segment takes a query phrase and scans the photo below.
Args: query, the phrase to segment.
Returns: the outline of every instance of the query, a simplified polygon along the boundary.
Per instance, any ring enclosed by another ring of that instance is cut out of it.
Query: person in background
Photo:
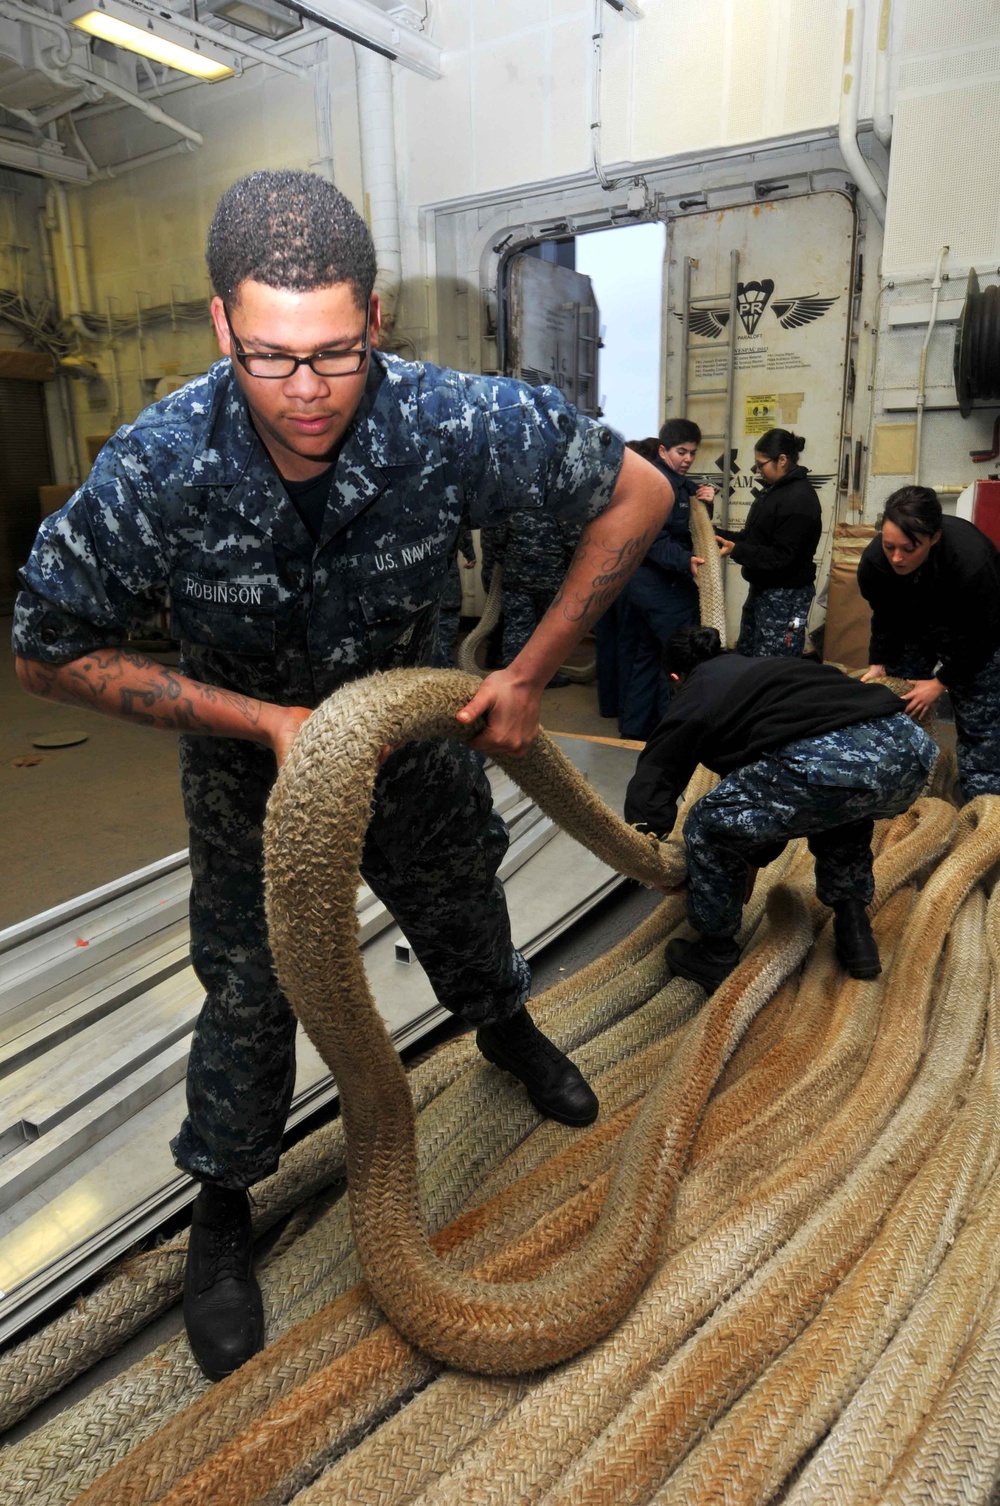
[[[432,657],[433,668],[452,668],[455,664],[455,651],[461,623],[463,593],[461,571],[473,569],[476,561],[471,529],[463,526],[458,537],[455,559],[440,600],[435,645]]]
[[[671,483],[675,496],[675,507],[618,601],[620,698],[619,729],[623,738],[645,741],[664,714],[670,698],[670,682],[662,667],[663,647],[677,630],[699,620],[697,577],[704,560],[694,554],[690,528],[690,509],[692,497],[705,502],[711,510],[715,495],[715,487],[687,480],[701,440],[700,427],[689,419],[679,418],[666,420],[659,431],[655,455],[648,456]]]
[[[483,586],[489,593],[494,567],[498,562],[502,569],[500,641],[499,663],[505,668],[516,659],[550,606],[562,581],[579,541],[580,529],[535,509],[521,509],[508,514],[503,522],[483,529],[481,535]],[[570,681],[558,670],[548,682],[548,688],[564,687]]]
[[[599,712],[602,717],[618,721],[622,703],[622,698],[628,675],[628,663],[624,650],[630,638],[625,626],[629,608],[623,595],[619,595],[593,627],[596,655],[597,685]],[[658,455],[659,440],[656,435],[643,439],[626,441],[626,447],[646,460],[655,463]]]
[[[806,837],[815,861],[817,897],[833,908],[835,945],[840,961],[854,978],[873,978],[881,971],[878,950],[866,912],[874,892],[871,847],[874,820],[905,812],[924,788],[938,750],[931,738],[905,714],[901,699],[885,686],[862,684],[834,666],[802,658],[751,658],[723,650],[717,629],[693,625],[677,633],[666,648],[666,665],[678,688],[666,716],[646,744],[626,793],[625,820],[664,839],[675,825],[678,799],[700,762],[720,775],[720,783],[692,806],[683,828],[688,863],[687,914],[700,939],[670,941],[665,954],[672,970],[713,990],[736,966],[741,952],[736,941],[751,872],[776,859],[791,838]]]
[[[822,527],[819,498],[798,458],[806,441],[784,429],[771,429],[761,436],[755,447],[755,467],[764,486],[756,495],[742,530],[716,529],[721,554],[739,564],[750,587],[742,615],[737,652],[750,657],[799,657],[804,651],[807,618],[814,592],[816,572],[814,558]]]
[[[1000,556],[990,539],[969,521],[943,514],[937,494],[930,488],[909,485],[894,492],[886,502],[880,533],[866,548],[858,565],[858,587],[872,609],[870,665],[862,679],[870,680],[889,674],[912,680],[912,688],[904,699],[908,713],[921,722],[947,689],[955,715],[960,786],[964,798],[1000,793]]]

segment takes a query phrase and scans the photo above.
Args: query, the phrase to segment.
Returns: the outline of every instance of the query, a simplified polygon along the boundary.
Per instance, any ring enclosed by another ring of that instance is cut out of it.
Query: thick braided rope
[[[434,1506],[537,1501],[599,1434],[648,1372],[791,1235],[867,1149],[887,1119],[921,1051],[909,998],[895,994],[895,1018],[886,1020],[864,1082],[826,1136],[806,1146],[760,1184],[732,1188],[732,1205],[719,1204],[705,1234],[662,1266],[628,1318],[608,1340],[544,1378],[478,1448],[470,1450],[460,1469],[432,1495]],[[316,1501],[340,1502],[334,1469],[328,1493],[316,1488]],[[572,1488],[553,1492],[553,1501],[576,1500]],[[607,1499],[615,1500],[613,1481]]]
[[[38,1506],[67,1500],[206,1388],[184,1339],[177,1338],[4,1453],[0,1467],[0,1495],[6,1501],[29,1501]],[[539,1117],[512,1084],[484,1065],[469,1036],[449,1043],[412,1071],[416,1094],[431,1095],[420,1115],[421,1174],[428,1215],[436,1227],[469,1193]],[[683,897],[671,896],[639,927],[605,955],[544,994],[533,1007],[537,1018],[564,1049],[573,1050],[625,1019],[663,983],[662,944],[683,913]],[[287,1255],[262,1272],[269,1340],[347,1289],[358,1275],[344,1202],[335,1206]],[[82,1305],[68,1359],[75,1369],[85,1368],[87,1344],[103,1346],[100,1296]],[[54,1358],[45,1331],[11,1353],[42,1352],[47,1395],[64,1350],[57,1343]],[[316,1140],[320,1155],[330,1150],[334,1173],[343,1172],[342,1122],[332,1126],[342,1138],[331,1146],[321,1131]],[[129,1281],[123,1276],[112,1284],[123,1289],[121,1305],[127,1307]],[[305,1353],[300,1374],[308,1373],[316,1357]],[[443,1159],[450,1148],[465,1145],[467,1154]],[[628,1054],[619,1038],[611,1049]],[[88,1439],[86,1452],[79,1448],[80,1435]]]
[[[824,1432],[872,1366],[940,1264],[964,1220],[984,1170],[990,1172],[999,1150],[993,1131],[999,1102],[995,1055],[991,1051],[983,1058],[966,1100],[939,1140],[929,1139],[925,1160],[889,1211],[874,1240],[801,1336],[778,1357],[676,1471],[657,1499],[667,1502],[757,1501],[776,1491],[795,1462]],[[974,1048],[986,1000],[986,961],[973,944],[982,931],[984,904],[974,891],[956,918],[955,929],[966,963],[950,980],[954,1012],[964,1011],[974,1028],[957,1031],[960,1066]],[[741,1459],[738,1483],[731,1480],[732,1462]],[[956,1044],[954,1035],[941,1042],[948,1050]]]
[[[342,1495],[342,1500],[352,1500],[352,1495]],[[443,1378],[443,1381],[438,1382],[438,1386],[441,1386],[441,1384],[444,1384],[444,1379],[447,1379],[447,1381],[452,1381],[453,1378]],[[461,1401],[459,1401],[458,1407],[456,1407],[454,1411],[461,1411]],[[482,1386],[488,1386],[488,1384],[495,1384],[493,1383],[475,1383],[478,1384],[482,1384]],[[334,1500],[334,1498],[337,1498],[336,1495],[331,1495],[331,1500]],[[428,1399],[431,1393],[426,1393],[428,1395]],[[401,1417],[406,1415],[405,1414],[401,1414]],[[519,1494],[517,1498],[521,1498]],[[601,1095],[604,1096],[604,1093]],[[474,1497],[470,1497],[470,1499]],[[381,1501],[381,1496],[380,1499]],[[507,1497],[510,1498],[512,1497]],[[526,1498],[528,1497],[523,1497]]]
[[[331,1495],[331,1500],[334,1500],[334,1498],[340,1498],[340,1500],[352,1500],[352,1494],[346,1495],[340,1495],[340,1497],[336,1497],[336,1495]],[[370,1422],[377,1422],[378,1418],[379,1417],[375,1416],[371,1417],[369,1413],[369,1418]],[[227,1497],[217,1497],[221,1500]],[[358,1370],[358,1376],[360,1376],[360,1370]],[[112,1501],[115,1497],[110,1497]],[[604,1096],[604,1092],[602,1092],[602,1096]],[[235,1497],[232,1498],[235,1500]],[[381,1385],[381,1380],[380,1383]],[[440,1384],[442,1383],[437,1383]],[[349,1386],[348,1389],[349,1391]],[[204,1497],[207,1498],[209,1497]],[[510,1498],[512,1497],[507,1497]]]
[[[702,625],[718,629],[724,648],[727,641],[726,615],[722,573],[722,561],[713,526],[705,503],[693,497],[690,504],[690,528],[694,554],[704,560],[697,577],[699,600],[699,618]]]
[[[743,1392],[755,1376],[793,1341],[872,1240],[887,1202],[893,1201],[921,1164],[929,1147],[947,1125],[980,1037],[969,1010],[952,1010],[949,1031],[937,1030],[938,1051],[929,1050],[921,1068],[920,1087],[909,1092],[901,1108],[848,1180],[757,1275],[745,1284],[634,1397],[602,1435],[598,1446],[579,1457],[559,1485],[580,1506],[647,1502],[700,1437]],[[917,902],[899,950],[893,985],[907,1002],[911,1030],[920,1041],[932,991],[934,964],[954,917],[969,890],[1000,858],[1000,800],[983,799],[963,813],[964,839],[933,876]]]
[[[731,1019],[719,1008],[696,1061],[682,1108],[653,1091],[627,1138],[611,1198],[614,1214],[603,1215],[572,1269],[533,1284],[485,1286],[444,1270],[433,1255],[418,1204],[412,1104],[400,1064],[371,998],[355,939],[354,893],[380,748],[453,730],[455,712],[474,694],[476,683],[456,673],[417,670],[376,677],[338,690],[305,724],[271,794],[265,830],[265,869],[269,929],[279,981],[338,1084],[347,1134],[348,1185],[355,1238],[367,1280],[384,1312],[419,1347],[463,1368],[509,1374],[553,1363],[596,1341],[628,1310],[651,1270],[683,1155],[701,1107],[730,1049]],[[615,818],[544,735],[507,769],[547,813],[612,865],[647,883],[671,884],[680,876],[657,843],[643,838]],[[800,922],[789,920],[778,954],[801,956],[806,944]],[[777,957],[773,948],[758,963],[762,985],[757,1008],[773,987]]]
[[[977,1454],[982,1439],[996,1436],[975,1408],[960,1363],[978,1323],[996,1298],[1000,1279],[1000,1184],[995,1137],[988,1137],[965,1224],[934,1276],[787,1498],[798,1506],[821,1502],[836,1506],[875,1499],[918,1500],[974,1498],[969,1486],[974,1464],[964,1447],[944,1459],[934,1437],[973,1440]],[[991,962],[989,1018],[982,1068],[995,1074],[1000,1053],[1000,1012],[997,1007],[997,981],[1000,976],[1000,887],[994,887],[989,903],[985,931]],[[962,949],[967,967],[979,961],[981,932],[953,938],[953,947]],[[927,1464],[933,1465],[933,1491],[927,1489]],[[967,1409],[962,1424],[955,1426],[964,1405]],[[953,1413],[942,1430],[941,1425],[950,1409]]]
[[[374,1333],[374,1311],[364,1287],[360,1287],[257,1355],[239,1374],[217,1385],[181,1416],[137,1448],[83,1497],[88,1506],[123,1506],[148,1499],[151,1491],[174,1483],[270,1409],[265,1427],[273,1460],[283,1396],[297,1390],[292,1404],[294,1449],[303,1449],[301,1384],[318,1369],[330,1366],[346,1350],[345,1337],[356,1343]],[[458,1258],[461,1264],[492,1258],[513,1240],[532,1238],[531,1229],[589,1185],[596,1200],[587,1216],[594,1216],[607,1182],[606,1169],[623,1132],[638,1107],[636,1100],[663,1071],[676,1044],[678,1026],[702,992],[684,980],[673,980],[637,1013],[645,1018],[640,1038],[647,1043],[639,1055],[631,1054],[626,1040],[609,1041],[607,1056],[616,1064],[600,1078],[601,1096],[609,1116],[583,1137],[562,1128],[563,1149],[514,1188],[472,1209],[434,1240],[442,1259]],[[239,1479],[246,1462],[238,1453],[231,1458],[225,1482],[226,1495],[241,1500]],[[382,1353],[396,1356],[399,1385],[414,1383],[409,1350],[398,1346]],[[186,1490],[222,1489],[214,1465],[209,1478],[198,1477]],[[361,1388],[362,1375],[344,1381],[343,1396],[354,1397]],[[588,1210],[578,1202],[568,1229],[583,1228],[579,1216]],[[331,1425],[332,1409],[317,1421],[322,1436]],[[556,1229],[555,1238],[563,1239],[566,1232]],[[537,1259],[535,1244],[528,1251]]]
[[[298,1479],[308,1477],[329,1447],[336,1450],[345,1433],[372,1421],[394,1396],[393,1387],[411,1387],[430,1373],[427,1360],[419,1361],[394,1336],[373,1337],[372,1341],[297,1390],[287,1406],[279,1400],[257,1426],[222,1449],[205,1469],[195,1471],[164,1498],[172,1506],[230,1506],[266,1498],[283,1499]],[[547,1263],[553,1249],[549,1227],[561,1241],[587,1231],[593,1217],[592,1202],[604,1195],[599,1178],[582,1197],[573,1197],[554,1221],[543,1219],[519,1256],[516,1243],[500,1264],[490,1263],[496,1274],[525,1273],[524,1254],[536,1263],[541,1255]],[[150,1497],[132,1494],[121,1468],[85,1497],[88,1506],[98,1501],[121,1503]],[[223,1393],[250,1382],[255,1369],[267,1361],[265,1353],[198,1405],[201,1412]],[[551,1164],[540,1169],[540,1187],[549,1197],[554,1180]],[[506,1207],[496,1225],[508,1237],[517,1224]],[[187,1436],[199,1432],[201,1420],[193,1414],[187,1418]],[[662,992],[689,988],[678,981]],[[523,1200],[522,1188],[513,1188],[510,1193]],[[677,1087],[687,1074],[679,1069]],[[650,1049],[662,1053],[662,1042]],[[587,1139],[601,1133],[600,1124]]]
[[[481,677],[483,672],[477,663],[476,654],[479,645],[486,640],[500,619],[502,600],[502,567],[498,562],[494,568],[483,611],[477,623],[459,644],[457,654],[457,663],[460,670],[468,674]]]

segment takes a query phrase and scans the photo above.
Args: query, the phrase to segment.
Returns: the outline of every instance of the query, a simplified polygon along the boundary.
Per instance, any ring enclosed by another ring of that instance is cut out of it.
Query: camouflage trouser
[[[453,742],[410,743],[389,757],[380,774],[362,864],[363,878],[394,914],[443,1005],[473,1024],[507,1017],[527,998],[530,986],[529,966],[512,945],[505,896],[496,873],[507,846],[507,828],[495,812],[481,757]],[[243,840],[237,853],[192,830],[190,852],[193,883],[190,914],[193,965],[207,995],[193,1039],[187,1082],[188,1116],[171,1146],[178,1166],[194,1175],[235,1187],[248,1186],[276,1169],[294,1080],[294,1017],[274,978],[263,909],[260,849]]]
[[[555,589],[538,592],[508,590],[505,582],[502,594],[503,631],[502,636],[502,661],[505,666],[511,664],[524,647],[547,610],[555,594]]]
[[[502,610],[503,623],[501,656],[503,665],[509,665],[518,655],[545,614],[565,575],[581,529],[580,523],[570,524],[536,509],[523,509],[508,515],[503,524],[485,528],[481,532],[483,584],[489,591],[494,563],[499,561],[503,569]]]
[[[797,657],[802,655],[805,645],[806,624],[814,593],[813,586],[801,588],[772,588],[761,590],[751,587],[742,611],[740,632],[735,651],[749,657]]]
[[[806,837],[815,862],[817,896],[827,906],[852,897],[869,904],[873,893],[871,842],[874,820],[906,811],[922,790],[938,750],[932,740],[902,712],[789,744],[731,773],[692,807],[683,830],[688,859],[688,915],[693,927],[710,936],[733,937],[739,928],[748,869],[774,861],[791,838]]]
[[[964,685],[949,687],[949,696],[955,714],[957,759],[962,797],[966,802],[982,794],[1000,794],[1000,648],[972,681]],[[896,664],[886,667],[887,673],[910,679],[932,678],[937,660],[932,648],[910,644]]]

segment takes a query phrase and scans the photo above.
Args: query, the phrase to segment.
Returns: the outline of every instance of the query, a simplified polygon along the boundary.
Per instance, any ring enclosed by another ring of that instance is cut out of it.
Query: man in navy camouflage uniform
[[[666,955],[673,970],[712,989],[734,969],[740,956],[736,940],[750,873],[779,856],[790,838],[805,836],[815,859],[817,896],[833,909],[837,955],[853,977],[873,978],[881,967],[866,911],[874,892],[870,846],[874,820],[904,812],[924,788],[938,748],[906,714],[901,700],[885,686],[861,684],[834,667],[802,659],[748,657],[723,651],[715,628],[693,627],[681,630],[669,642],[664,662],[679,688],[667,714],[643,749],[626,796],[625,819],[665,838],[674,825],[678,798],[700,762],[722,776],[718,785],[693,805],[683,829],[688,861],[688,917],[702,938],[669,942]]]
[[[588,525],[551,613],[512,666],[488,678],[457,719],[471,743],[412,744],[393,751],[381,769],[361,871],[402,925],[443,1003],[477,1027],[480,1050],[521,1079],[539,1110],[573,1125],[591,1122],[599,1105],[579,1071],[533,1024],[525,1007],[530,971],[511,943],[504,893],[495,876],[508,837],[492,806],[481,754],[523,751],[537,734],[540,691],[562,659],[622,585],[672,505],[669,488],[604,426],[579,417],[556,390],[407,363],[372,350],[380,326],[373,246],[365,224],[338,190],[308,173],[253,173],[222,196],[209,233],[212,319],[224,360],[120,430],[102,451],[84,487],[43,526],[23,576],[13,632],[20,680],[31,693],[180,732],[183,797],[190,826],[192,958],[207,995],[191,1049],[187,1117],[172,1146],[178,1164],[203,1182],[194,1210],[185,1283],[185,1317],[194,1353],[206,1374],[217,1379],[243,1363],[264,1342],[260,1293],[253,1272],[247,1187],[276,1168],[292,1085],[294,1020],[273,976],[262,904],[261,834],[267,791],[303,720],[335,686],[373,671],[431,661],[439,602],[463,527],[489,524],[515,509],[544,509]],[[128,630],[168,589],[182,654],[179,673],[128,649]]]

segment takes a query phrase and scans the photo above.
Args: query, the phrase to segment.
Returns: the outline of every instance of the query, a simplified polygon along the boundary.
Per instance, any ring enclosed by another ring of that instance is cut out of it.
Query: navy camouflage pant
[[[361,875],[398,921],[442,1004],[472,1024],[508,1017],[527,997],[531,986],[529,966],[512,945],[504,891],[496,873],[509,842],[505,825],[495,812],[481,757],[453,742],[410,743],[393,754],[380,771]],[[188,1116],[171,1146],[178,1166],[192,1174],[233,1187],[246,1187],[275,1170],[294,1082],[295,1018],[274,977],[263,908],[260,833],[246,830],[231,844],[191,829],[192,890],[190,916],[193,966],[207,993],[193,1039],[187,1079]]]
[[[957,759],[962,797],[968,801],[982,794],[1000,794],[1000,648],[973,680],[964,685],[949,686],[949,696],[955,714]],[[910,679],[927,679],[933,676],[938,658],[932,649],[924,645],[909,645],[898,662],[886,667],[887,673]]]
[[[704,935],[732,938],[740,927],[748,866],[763,866],[779,857],[789,839],[805,836],[815,860],[817,896],[827,906],[849,898],[869,903],[873,893],[871,842],[874,820],[902,813],[918,798],[937,753],[936,744],[903,712],[791,743],[731,773],[691,808],[684,830],[688,861],[688,915],[692,925]]]
[[[814,593],[813,586],[799,588],[777,588],[759,589],[751,587],[743,608],[736,651],[747,657],[798,657],[804,653],[807,620]]]

